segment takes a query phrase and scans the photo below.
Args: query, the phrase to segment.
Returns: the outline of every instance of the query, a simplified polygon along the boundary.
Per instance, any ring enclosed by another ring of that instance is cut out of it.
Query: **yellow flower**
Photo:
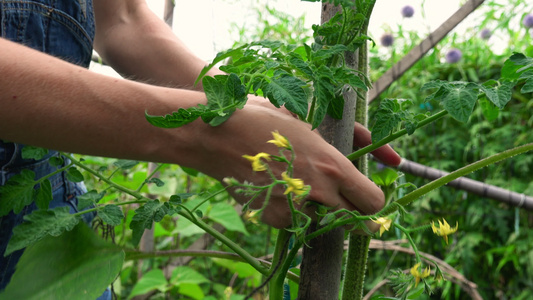
[[[434,233],[440,236],[443,236],[445,240],[446,244],[448,244],[448,235],[452,234],[456,232],[458,228],[458,223],[456,223],[456,227],[452,228],[450,226],[444,218],[442,223],[439,219],[439,228],[437,228],[433,221],[431,225]]]
[[[421,263],[417,263],[417,264],[413,266],[410,270],[410,272],[413,276],[415,279],[415,287],[417,286],[421,279],[428,277],[430,274],[430,269],[429,267],[425,268],[423,272],[421,273],[419,272],[419,268]]]
[[[380,235],[381,237],[384,231],[388,231],[390,228],[392,223],[392,219],[380,217],[379,219],[373,220],[372,221],[380,225]]]
[[[255,210],[253,211],[250,210],[246,212],[243,217],[245,220],[250,222],[256,225],[258,225],[259,224],[258,219],[258,211]]]
[[[262,158],[266,160],[271,160],[270,155],[270,154],[262,152],[254,156],[247,155],[243,155],[243,157],[251,162],[252,162],[252,169],[255,171],[265,171],[266,169],[266,164],[262,161],[261,160]]]
[[[283,180],[286,181],[287,187],[287,188],[284,193],[285,195],[290,193],[291,192],[298,196],[302,195],[308,192],[308,187],[305,186],[303,180],[295,178],[292,178],[287,175],[286,172],[283,172],[282,175]]]
[[[230,299],[232,294],[233,294],[233,291],[232,287],[228,287],[230,286],[226,287],[224,291],[225,297],[225,299]]]
[[[276,145],[277,147],[281,148],[285,148],[290,149],[290,145],[289,141],[276,130],[277,131],[272,132],[273,138],[275,139],[267,141],[267,143],[272,143]]]

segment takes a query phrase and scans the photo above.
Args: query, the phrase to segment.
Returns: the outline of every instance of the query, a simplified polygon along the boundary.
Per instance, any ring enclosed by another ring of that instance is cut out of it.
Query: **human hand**
[[[311,131],[310,125],[296,119],[285,110],[276,108],[260,99],[249,101],[245,108],[236,112],[228,121],[217,127],[203,130],[201,146],[197,154],[202,156],[201,166],[196,166],[199,170],[220,180],[230,176],[241,182],[247,181],[257,185],[267,185],[271,183],[271,177],[264,172],[253,172],[249,160],[243,159],[242,154],[253,155],[264,152],[276,155],[279,149],[265,141],[272,139],[271,133],[276,130],[290,141],[296,153],[293,177],[302,179],[306,185],[310,185],[312,189],[305,201],[313,201],[338,209],[356,210],[364,214],[372,214],[378,212],[384,205],[384,196],[381,190],[371,181],[357,170],[349,160],[321,137],[318,133]],[[282,228],[291,225],[291,214],[283,188],[279,186],[273,190],[268,204],[262,213],[262,221],[277,228]],[[373,152],[377,158],[390,165],[399,164],[400,158],[388,145]],[[362,126],[356,124],[356,134],[354,138],[357,146],[361,146],[369,141],[370,133]],[[279,178],[281,173],[285,171],[286,165],[278,162],[270,162],[269,165],[273,173]],[[229,188],[230,192],[239,203],[246,203],[249,199]],[[260,209],[263,204],[258,198],[251,204],[251,208]]]

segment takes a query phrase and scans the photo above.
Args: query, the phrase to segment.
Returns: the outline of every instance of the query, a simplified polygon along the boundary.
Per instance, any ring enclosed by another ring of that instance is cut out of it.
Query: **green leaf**
[[[83,210],[96,204],[105,196],[105,191],[100,193],[99,194],[96,190],[92,190],[82,195],[77,196],[78,200],[78,210]]]
[[[113,165],[121,169],[125,170],[130,169],[134,167],[140,163],[139,161],[133,160],[116,160],[114,163],[113,161]]]
[[[179,286],[183,284],[197,284],[206,283],[210,281],[199,273],[193,269],[189,267],[183,266],[177,266],[173,271],[170,279],[170,283],[175,286]]]
[[[452,86],[446,87],[441,100],[444,107],[452,117],[461,122],[467,122],[472,112],[476,102],[478,94],[477,90],[478,86],[477,84],[457,84]]]
[[[237,108],[242,108],[247,100],[246,89],[237,75],[233,73],[229,75],[217,75],[213,77],[205,77],[203,80],[203,85],[206,96],[208,100],[208,106],[209,111],[201,115],[204,122],[209,124],[212,126],[217,126],[226,121]]]
[[[157,187],[163,187],[165,184],[165,182],[158,178],[152,178],[148,180],[147,183],[155,183]]]
[[[529,67],[533,66],[533,58],[526,57],[526,56],[520,53],[515,53],[507,60],[505,62],[501,72],[501,78],[513,81],[518,79],[523,71]]]
[[[35,192],[34,187],[37,181],[34,181],[35,175],[33,171],[27,169],[23,169],[20,174],[15,175],[8,180],[4,186],[0,186],[0,216],[6,216],[11,210],[16,214],[20,213],[24,207],[32,203]]]
[[[180,237],[188,237],[193,236],[199,234],[203,234],[206,232],[205,231],[187,219],[185,218],[179,218],[178,221],[178,226],[176,232],[180,233]]]
[[[200,172],[194,169],[181,166],[179,167],[188,175],[194,177],[198,176],[199,173]]]
[[[232,273],[237,274],[239,278],[251,278],[252,280],[253,286],[257,286],[261,283],[261,279],[262,275],[255,269],[250,265],[246,263],[217,258],[211,258],[214,263],[218,265],[228,269]]]
[[[187,283],[183,284],[179,285],[178,293],[180,294],[196,300],[201,300],[205,299],[205,295],[200,286],[196,284],[192,284]]]
[[[58,167],[63,165],[64,161],[65,160],[61,157],[52,156],[48,161],[49,164],[54,167]]]
[[[523,86],[521,90],[521,93],[529,93],[533,92],[533,70],[529,70],[529,71],[523,73],[520,77],[520,79],[525,79],[526,81]]]
[[[277,78],[273,78],[268,84],[265,89],[265,95],[275,106],[279,107],[283,105],[290,111],[303,118],[307,117],[308,105],[307,95],[303,87],[307,84],[296,77],[288,76],[282,76]]]
[[[39,160],[43,158],[48,154],[49,150],[44,148],[31,146],[25,145],[21,150],[21,155],[23,159],[30,159]]]
[[[397,99],[384,99],[380,104],[380,105],[374,116],[375,124],[372,128],[372,135],[371,135],[373,143],[381,140],[385,138],[390,135],[393,131],[397,129],[401,121],[401,117],[398,113],[401,107]]]
[[[379,186],[384,186],[384,187],[392,185],[397,180],[399,176],[397,172],[394,170],[390,168],[386,168],[379,172],[377,172],[372,174],[371,177],[375,184]]]
[[[116,226],[120,225],[122,220],[124,217],[122,210],[119,206],[115,205],[107,205],[100,209],[98,211],[98,216],[106,223],[112,226]]]
[[[170,215],[174,214],[176,210],[172,208],[168,202],[161,203],[159,200],[154,200],[147,203],[135,210],[135,215],[134,215],[130,224],[130,229],[132,229],[132,244],[136,246],[139,242],[143,234],[145,229],[152,229],[152,223],[161,221],[165,215],[169,214]]]
[[[314,92],[315,105],[313,113],[313,119],[310,121],[312,125],[312,129],[316,128],[320,125],[324,118],[328,110],[329,104],[335,93],[335,87],[332,83],[329,78],[321,77],[320,79],[314,82]]]
[[[226,51],[218,53],[212,63],[207,66],[203,68],[199,75],[194,84],[195,86],[200,82],[210,69],[211,69],[218,63],[230,57],[241,56],[244,48],[248,47],[248,45],[243,45],[239,47],[234,49],[230,49]]]
[[[483,114],[488,121],[493,121],[497,119],[499,115],[499,110],[492,102],[488,101],[486,97],[483,97],[479,99],[479,103]]]
[[[169,200],[169,202],[173,205],[179,205],[183,203],[183,201],[184,201],[191,197],[197,195],[193,193],[179,193],[181,194],[176,194],[171,196]]]
[[[360,78],[358,74],[354,73],[352,69],[346,68],[337,68],[334,73],[335,79],[337,82],[344,83],[349,85],[355,90],[360,89],[364,91],[368,91],[368,88],[364,81]]]
[[[509,81],[505,81],[500,84],[494,87],[486,86],[484,85],[480,86],[481,91],[485,94],[488,99],[489,100],[500,109],[503,109],[507,103],[511,100],[512,94],[512,90],[515,84],[514,82]]]
[[[66,177],[67,179],[72,182],[81,182],[85,179],[84,178],[82,174],[77,168],[73,167],[72,167],[68,169],[67,168]]]
[[[105,241],[100,238],[84,223],[80,223],[71,230],[57,237],[48,236],[26,249],[19,262],[10,283],[0,295],[0,299],[51,300],[62,299],[93,300],[100,296],[104,291],[119,274],[124,260],[124,254],[121,248]]]
[[[199,118],[203,114],[207,111],[206,105],[198,105],[198,107],[194,107],[186,109],[181,108],[176,112],[171,113],[164,116],[153,116],[145,112],[145,116],[148,122],[153,125],[157,127],[164,128],[177,128],[192,122]]]
[[[227,230],[240,232],[246,235],[249,235],[239,215],[235,210],[233,206],[227,203],[218,203],[214,204],[210,211],[209,210],[208,218],[224,226]]]
[[[145,294],[153,290],[157,290],[162,292],[166,292],[169,288],[168,286],[168,282],[164,275],[162,270],[158,269],[153,269],[142,275],[142,276],[136,283],[127,299],[131,299],[135,296]]]
[[[79,217],[70,214],[69,207],[58,207],[51,210],[37,210],[28,215],[23,216],[25,221],[13,229],[13,236],[9,242],[6,251],[4,255],[7,255],[17,250],[22,249],[40,240],[49,235],[52,236],[59,236],[65,231],[70,231],[79,221]]]
[[[43,210],[47,210],[49,208],[49,204],[52,200],[53,199],[51,182],[47,179],[40,183],[40,186],[36,193],[35,201],[38,208]]]

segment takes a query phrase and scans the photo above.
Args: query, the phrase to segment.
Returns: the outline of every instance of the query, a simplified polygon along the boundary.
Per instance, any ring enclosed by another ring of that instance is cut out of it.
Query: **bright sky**
[[[308,2],[296,0],[175,0],[176,7],[174,13],[174,31],[196,54],[207,61],[213,60],[217,52],[230,48],[234,41],[236,32],[232,31],[232,23],[242,26],[254,26],[256,16],[253,7],[260,3],[266,3],[280,11],[286,12],[298,17],[305,13],[307,27],[320,22],[320,2]],[[376,41],[387,28],[396,28],[400,23],[404,30],[418,30],[424,35],[436,28],[459,8],[461,0],[378,0],[372,16],[369,32]],[[164,5],[164,0],[147,0],[149,7],[159,16],[163,17]],[[412,18],[406,19],[402,18],[400,11],[402,7],[409,4],[415,8],[415,14]],[[94,64],[91,68],[96,71],[110,74],[108,70]],[[425,2],[425,15],[420,12],[421,2]]]

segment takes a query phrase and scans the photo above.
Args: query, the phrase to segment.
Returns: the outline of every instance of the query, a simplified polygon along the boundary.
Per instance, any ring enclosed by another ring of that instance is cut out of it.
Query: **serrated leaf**
[[[483,97],[479,99],[479,103],[482,110],[482,112],[485,118],[489,121],[493,121],[497,119],[499,115],[499,109],[491,102],[484,96]]]
[[[314,91],[315,105],[313,115],[312,125],[312,129],[316,128],[320,125],[324,118],[328,110],[329,103],[334,96],[335,91],[335,87],[328,78],[322,78],[314,82]]]
[[[45,157],[49,152],[49,150],[44,148],[31,146],[25,145],[21,150],[21,155],[23,159],[30,159],[39,160]]]
[[[163,187],[165,184],[165,182],[158,178],[152,178],[150,179],[149,179],[147,183],[155,183],[157,187]]]
[[[489,100],[500,109],[503,109],[507,103],[511,100],[512,94],[512,90],[515,84],[515,82],[505,81],[500,84],[494,87],[486,86],[484,85],[480,86],[481,91],[485,94],[488,100]]]
[[[189,267],[183,266],[177,266],[172,272],[170,279],[170,283],[173,285],[178,286],[182,284],[199,284],[208,282],[210,281],[201,274],[193,269]]]
[[[74,182],[81,182],[85,179],[84,178],[82,174],[77,168],[73,167],[70,168],[66,170],[66,177],[69,181]]]
[[[368,91],[368,88],[364,81],[360,78],[358,74],[354,73],[353,70],[345,68],[338,68],[334,73],[335,81],[339,82],[344,83],[350,86],[355,90],[360,89],[364,91]]]
[[[54,167],[58,167],[62,165],[63,165],[64,161],[65,160],[61,157],[52,156],[48,161],[49,164]]]
[[[397,99],[384,99],[380,104],[380,105],[374,116],[375,124],[372,128],[371,133],[371,138],[373,143],[374,143],[383,139],[390,135],[393,131],[393,130],[397,129],[401,121],[401,118],[398,112],[400,110],[400,106]]]
[[[312,70],[308,63],[301,58],[301,57],[296,56],[292,56],[289,60],[289,62],[294,69],[299,71],[307,76],[307,78],[313,78],[314,75]]]
[[[32,170],[23,169],[20,174],[15,175],[8,180],[4,186],[0,186],[0,216],[6,216],[11,210],[16,214],[20,213],[25,206],[32,203],[35,192],[34,187],[36,183],[35,179],[35,174]]]
[[[197,195],[193,193],[182,193],[180,194],[172,195],[169,200],[169,202],[173,205],[179,205],[183,203],[183,201],[195,195]]]
[[[478,85],[474,84],[467,84],[465,85],[455,85],[451,87],[445,89],[441,100],[444,107],[452,117],[459,121],[464,123],[467,122],[472,112],[476,102],[478,94],[477,87],[478,89]]]
[[[303,118],[307,117],[308,107],[307,94],[303,88],[306,84],[301,80],[295,77],[289,76],[281,76],[283,77],[274,78],[269,82],[264,91],[266,96],[272,103],[278,107],[284,105],[290,111]]]
[[[51,182],[47,179],[40,183],[40,186],[36,193],[35,202],[38,208],[43,210],[47,210],[49,208],[49,204],[52,200],[53,199]]]
[[[386,168],[382,170],[383,171],[372,173],[371,177],[375,184],[379,186],[389,186],[393,184],[398,179],[399,175],[396,171],[390,168]]]
[[[51,210],[37,210],[28,215],[23,216],[25,221],[13,229],[13,236],[10,240],[4,255],[7,255],[17,250],[22,249],[40,240],[48,235],[53,236],[59,236],[65,231],[72,230],[72,228],[79,223],[79,217],[70,214],[69,207],[58,207]]]
[[[198,176],[199,173],[200,172],[194,169],[181,166],[179,167],[188,175],[194,177]]]
[[[102,293],[117,276],[121,270],[124,259],[124,253],[121,248],[105,241],[100,238],[84,223],[80,223],[71,230],[57,237],[48,236],[35,244],[27,248],[19,261],[15,272],[10,283],[0,295],[1,299],[51,300],[62,299],[91,300],[98,298]]]
[[[327,112],[329,116],[330,116],[335,119],[339,120],[343,118],[344,107],[344,103],[345,103],[343,95],[341,94],[342,95],[337,95],[333,98],[331,100],[328,106]]]
[[[526,80],[521,90],[521,93],[529,93],[533,92],[533,70],[531,70],[524,72],[520,77],[520,79],[524,79]]]
[[[126,170],[130,169],[134,167],[140,163],[139,161],[134,160],[130,160],[120,159],[122,160],[117,160],[113,162],[113,165],[121,169]]]
[[[250,45],[245,44],[237,48],[217,53],[217,54],[214,60],[208,65],[202,69],[198,77],[195,81],[194,85],[196,86],[204,77],[210,69],[211,69],[217,64],[225,59],[226,59],[230,57],[237,57],[242,56],[243,49],[249,46]]]
[[[505,61],[501,71],[501,75],[502,79],[512,80],[510,81],[517,80],[520,76],[521,72],[525,71],[524,66],[528,67],[533,65],[533,58],[530,58],[520,53],[514,53],[509,59]]]
[[[198,218],[203,218],[203,212],[201,210],[197,210],[193,212],[197,215]]]
[[[161,221],[165,215],[175,213],[175,210],[171,208],[169,203],[167,202],[162,203],[158,200],[154,200],[144,204],[144,205],[135,210],[135,215],[134,215],[130,224],[130,229],[132,229],[132,244],[136,246],[139,242],[143,234],[145,229],[152,229],[152,223]]]
[[[208,123],[212,126],[217,126],[226,121],[237,108],[242,108],[247,100],[246,89],[237,75],[233,73],[229,75],[217,75],[213,77],[205,77],[203,80],[203,85],[206,96],[208,100],[207,111],[203,113],[201,117],[205,123]]]
[[[328,59],[333,56],[336,55],[345,54],[343,53],[349,51],[348,47],[342,44],[338,44],[328,48],[323,48],[313,53],[312,56],[313,61]]]
[[[194,121],[204,114],[207,110],[206,106],[202,105],[197,106],[199,107],[194,107],[186,109],[182,108],[178,109],[178,111],[162,116],[156,116],[150,115],[145,111],[145,117],[149,123],[157,127],[164,128],[177,128],[192,122]]]
[[[237,213],[232,205],[225,203],[218,203],[214,204],[208,215],[208,218],[224,226],[227,230],[240,232],[248,236],[248,233],[241,218]]]
[[[157,291],[165,292],[169,289],[168,282],[161,269],[153,269],[144,274],[143,275],[134,286],[130,294],[127,299],[131,299],[135,296],[144,294],[149,292],[153,290],[159,290]]]
[[[105,223],[106,223],[112,226],[116,226],[120,225],[122,220],[124,217],[122,210],[119,206],[115,205],[107,205],[97,211],[98,215]]]
[[[105,191],[100,193],[99,194],[96,190],[92,190],[82,195],[77,196],[78,200],[78,205],[77,207],[80,211],[85,209],[98,203],[105,195]]]

